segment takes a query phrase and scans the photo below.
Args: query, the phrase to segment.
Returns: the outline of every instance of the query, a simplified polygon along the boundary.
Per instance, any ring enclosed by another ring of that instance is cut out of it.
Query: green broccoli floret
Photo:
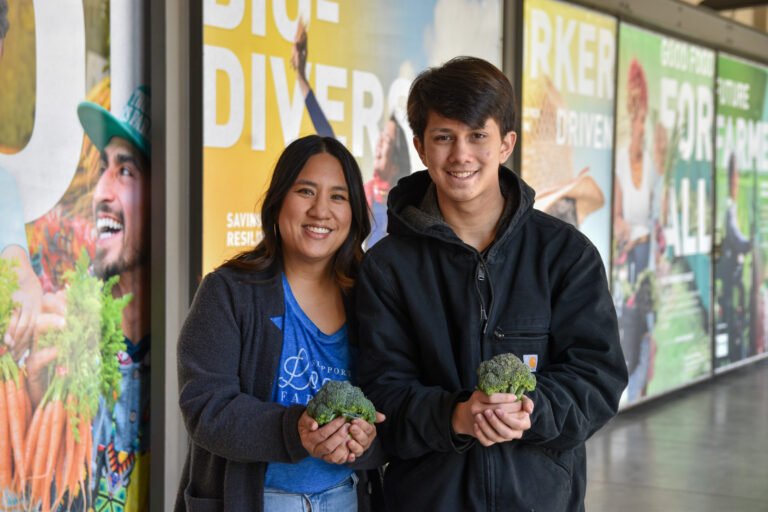
[[[498,392],[515,394],[519,402],[525,391],[533,391],[536,385],[536,379],[528,365],[524,363],[515,355],[511,353],[503,353],[495,356],[491,359],[483,362],[478,366],[477,373],[479,377],[477,388],[489,395]]]
[[[321,426],[331,421],[341,415],[349,420],[356,418],[362,418],[373,424],[375,420],[375,408],[372,402],[366,398],[361,389],[346,381],[337,381],[329,380],[309,402],[306,409],[308,415],[314,419]]]

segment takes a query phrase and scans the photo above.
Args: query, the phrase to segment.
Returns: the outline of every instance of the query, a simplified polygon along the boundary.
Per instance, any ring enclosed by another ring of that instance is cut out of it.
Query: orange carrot
[[[25,420],[25,432],[29,427],[32,415],[31,399],[27,390],[27,385],[26,378],[23,371],[19,373],[20,385],[20,395],[22,398],[25,412],[24,416]]]
[[[84,456],[87,472],[87,481],[90,483],[92,475],[92,460],[93,440],[93,436],[90,421],[85,422],[87,428],[85,430],[86,435],[85,458]]]
[[[80,441],[75,443],[75,447],[71,473],[68,487],[70,490],[70,500],[74,499],[78,482],[82,481],[83,472],[87,470],[83,465],[86,453],[87,439],[87,432],[90,427],[82,415],[79,415],[78,429]]]
[[[12,452],[8,420],[8,412],[5,388],[0,389],[0,490],[10,487],[12,482],[12,469],[13,465]]]
[[[43,414],[43,407],[38,407],[32,417],[26,434],[25,445],[25,458],[26,477],[29,478],[32,471],[34,452],[39,435]]]
[[[56,498],[50,510],[58,510],[58,505],[63,497],[65,482],[64,478],[65,468],[67,464],[67,455],[65,443],[60,443],[59,445],[54,476],[55,486],[55,494]],[[66,430],[66,421],[64,427]]]
[[[7,414],[9,422],[11,443],[15,468],[15,475],[18,485],[18,489],[23,489],[25,485],[24,446],[24,440],[25,428],[23,416],[23,403],[20,403],[18,389],[14,380],[10,379],[5,382],[5,387],[7,402]]]
[[[65,412],[63,404],[60,399],[56,398],[52,401],[53,405],[53,415],[51,425],[51,432],[45,465],[43,485],[42,489],[43,505],[43,512],[50,510],[51,488],[56,461],[64,425]]]
[[[40,427],[38,439],[33,449],[34,457],[30,479],[31,485],[31,496],[34,502],[44,494],[41,489],[45,475],[45,463],[52,433],[51,427],[53,412],[53,402],[49,401],[45,405]]]
[[[57,485],[57,491],[58,497],[57,502],[62,499],[68,488],[75,461],[75,440],[73,432],[73,424],[72,420],[74,416],[69,410],[66,415],[66,421],[64,434],[65,436],[64,451],[66,455],[66,459],[60,476],[62,481]],[[70,394],[67,400],[70,407],[74,401],[73,395]]]

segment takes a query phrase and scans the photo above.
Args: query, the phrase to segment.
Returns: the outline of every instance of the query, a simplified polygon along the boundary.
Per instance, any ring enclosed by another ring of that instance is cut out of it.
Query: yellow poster
[[[501,66],[501,1],[435,0],[415,2],[400,0],[391,2],[359,1],[301,0],[297,2],[232,0],[227,4],[204,1],[203,94],[203,274],[211,270],[230,256],[253,247],[261,238],[259,207],[274,165],[283,148],[298,137],[314,133],[337,137],[353,153],[362,169],[372,215],[373,232],[369,245],[386,234],[386,192],[400,177],[420,168],[404,110],[410,83],[419,71],[458,55],[476,55]],[[398,152],[388,157],[397,161],[397,171],[386,176],[376,170],[378,141],[385,131],[403,141]]]

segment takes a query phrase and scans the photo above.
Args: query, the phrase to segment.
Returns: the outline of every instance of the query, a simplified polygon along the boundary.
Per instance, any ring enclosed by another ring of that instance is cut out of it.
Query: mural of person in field
[[[96,232],[92,264],[84,248],[75,271],[64,273],[70,284],[68,290],[45,294],[39,348],[32,353],[28,367],[30,399],[36,410],[60,409],[61,427],[54,427],[52,437],[57,436],[76,453],[81,445],[84,454],[70,457],[78,464],[85,464],[85,469],[53,469],[54,481],[35,482],[36,470],[31,472],[33,487],[17,489],[32,506],[40,505],[40,510],[70,510],[92,505],[95,510],[146,510],[148,506],[149,472],[149,414],[150,354],[148,281],[149,275],[149,91],[139,86],[118,118],[95,102],[82,102],[78,108],[78,116],[87,136],[100,155],[99,174],[92,192],[92,222]],[[96,346],[101,358],[95,368],[88,367],[84,347]],[[32,442],[31,453],[41,452],[47,442]],[[97,379],[89,382],[87,373],[96,373]],[[78,439],[70,439],[70,432],[78,432]],[[29,430],[34,431],[36,422],[33,417]],[[63,456],[63,468],[70,456]],[[88,312],[95,312],[96,318],[89,317]],[[102,327],[93,332],[93,324]],[[100,294],[102,303],[94,302]]]
[[[69,173],[68,186],[41,213],[30,217],[23,212],[29,192],[19,180],[19,170],[6,161],[0,176],[0,364],[3,377],[0,401],[0,510],[62,511],[67,510],[148,510],[149,481],[149,227],[149,90],[138,87],[119,115],[110,113],[114,67],[110,63],[109,3],[103,0],[87,0],[56,10],[26,2],[0,0],[0,41],[18,31],[32,44],[40,24],[51,23],[53,11],[77,17],[84,25],[67,25],[73,42],[85,42],[85,53],[70,54],[71,58],[87,60],[86,101],[45,114],[78,135],[75,147],[66,146],[76,167],[64,164],[68,158],[53,158],[62,165],[49,173]],[[0,64],[1,108],[28,90],[33,116],[27,120],[8,114],[0,138],[0,152],[10,155],[27,150],[28,134],[45,112],[35,98],[35,45],[27,44],[28,53],[20,55],[23,45],[15,38],[12,45],[1,44],[3,60],[14,63],[12,89]],[[19,77],[32,76],[31,85],[21,85]],[[49,144],[50,153],[57,155],[59,146]],[[44,179],[35,185],[48,186]]]
[[[93,484],[96,492],[94,499],[97,510],[114,500],[113,509],[122,504],[125,510],[148,510],[149,444],[150,327],[149,322],[149,216],[150,150],[148,136],[150,126],[149,115],[149,90],[144,87],[138,87],[126,106],[120,119],[96,104],[85,102],[78,107],[78,114],[85,132],[101,153],[100,176],[93,192],[93,218],[97,232],[93,268],[94,275],[105,281],[117,275],[119,279],[111,291],[114,297],[132,297],[122,311],[122,329],[125,347],[117,354],[121,381],[119,398],[111,411],[103,397],[93,427],[95,464]]]

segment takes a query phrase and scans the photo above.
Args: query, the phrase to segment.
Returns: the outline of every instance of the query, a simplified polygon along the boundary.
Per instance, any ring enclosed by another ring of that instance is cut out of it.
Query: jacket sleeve
[[[556,449],[568,449],[579,445],[610,420],[617,412],[620,397],[628,378],[626,366],[619,340],[618,324],[602,261],[594,246],[589,243],[565,275],[558,290],[553,294],[550,333],[549,364],[538,373],[536,390],[528,394],[534,402],[531,429],[524,433],[522,440]]]
[[[242,390],[239,376],[241,371],[242,333],[235,314],[234,297],[222,278],[213,273],[207,276],[201,284],[181,331],[178,346],[178,369],[180,396],[179,402],[184,422],[192,442],[215,455],[237,462],[278,462],[295,463],[308,455],[301,443],[297,427],[298,419],[304,410],[303,406],[287,406],[263,401]],[[262,344],[266,340],[255,340]]]
[[[385,452],[401,459],[415,458],[430,452],[464,451],[471,445],[452,435],[451,416],[456,403],[461,399],[466,400],[465,391],[452,393],[438,386],[425,386],[419,382],[419,354],[417,340],[413,339],[411,320],[400,299],[384,273],[371,257],[365,257],[357,283],[357,314],[359,325],[360,358],[358,376],[361,387],[374,404],[388,418],[377,426]]]

